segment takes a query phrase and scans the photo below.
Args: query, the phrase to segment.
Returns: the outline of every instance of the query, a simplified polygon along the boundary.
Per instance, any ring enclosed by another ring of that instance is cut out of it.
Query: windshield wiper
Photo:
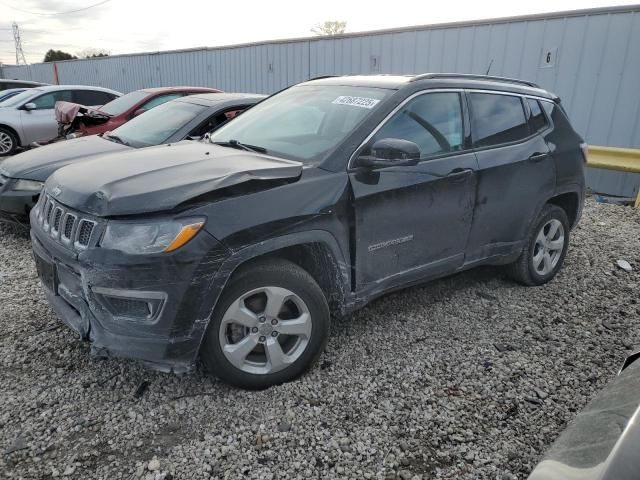
[[[217,145],[224,146],[249,151],[256,153],[266,153],[267,149],[263,147],[255,146],[242,143],[234,139],[232,139],[226,142],[211,142]]]

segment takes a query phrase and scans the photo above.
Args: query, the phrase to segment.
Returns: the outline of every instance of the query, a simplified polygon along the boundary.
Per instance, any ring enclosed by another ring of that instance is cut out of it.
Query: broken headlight
[[[118,250],[130,254],[147,254],[173,251],[183,246],[195,236],[203,226],[205,222],[203,218],[185,218],[173,220],[141,223],[110,221],[107,226],[100,244],[103,248]]]
[[[17,191],[26,191],[39,192],[42,190],[44,183],[42,182],[22,179],[18,179],[12,187],[12,190]]]

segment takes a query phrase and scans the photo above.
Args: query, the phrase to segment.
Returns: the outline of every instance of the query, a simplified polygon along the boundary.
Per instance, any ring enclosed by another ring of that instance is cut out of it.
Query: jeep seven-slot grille
[[[90,246],[96,235],[96,230],[97,222],[88,218],[84,218],[77,213],[70,210],[46,194],[41,196],[37,209],[36,218],[38,227],[47,232],[56,240],[64,245],[77,249],[83,249]]]
[[[62,233],[62,237],[67,240],[69,240],[72,238],[73,228],[75,224],[77,218],[76,216],[68,213],[64,224],[64,229]]]
[[[77,243],[83,246],[88,246],[95,224],[94,223],[84,219],[80,221],[79,232],[77,236]]]
[[[57,207],[54,212],[54,218],[52,224],[52,230],[57,232],[58,230],[59,232],[61,217],[62,219],[62,208],[58,207]]]

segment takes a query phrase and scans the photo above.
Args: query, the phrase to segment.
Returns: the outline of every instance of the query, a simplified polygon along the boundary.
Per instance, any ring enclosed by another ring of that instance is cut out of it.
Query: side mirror
[[[143,108],[138,108],[140,109],[135,110],[133,114],[133,117],[136,117],[146,112],[147,110]]]
[[[417,144],[407,140],[392,138],[387,138],[376,141],[371,148],[371,155],[367,156],[362,156],[357,159],[357,165],[372,168],[382,168],[396,166],[407,166],[416,165],[420,159],[420,150]]]
[[[35,103],[31,102],[28,103],[23,106],[23,108],[24,110],[29,111],[35,110],[37,109],[37,105]]]

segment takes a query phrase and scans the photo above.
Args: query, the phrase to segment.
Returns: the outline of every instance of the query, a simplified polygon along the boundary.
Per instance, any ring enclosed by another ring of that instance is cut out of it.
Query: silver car
[[[61,85],[59,86],[45,86],[29,89],[6,100],[0,102],[0,156],[13,154],[16,149],[21,146],[26,146],[33,142],[47,141],[57,137],[58,127],[54,112],[54,106],[57,101],[67,101],[90,106],[100,106],[122,95],[120,92],[101,87]]]

